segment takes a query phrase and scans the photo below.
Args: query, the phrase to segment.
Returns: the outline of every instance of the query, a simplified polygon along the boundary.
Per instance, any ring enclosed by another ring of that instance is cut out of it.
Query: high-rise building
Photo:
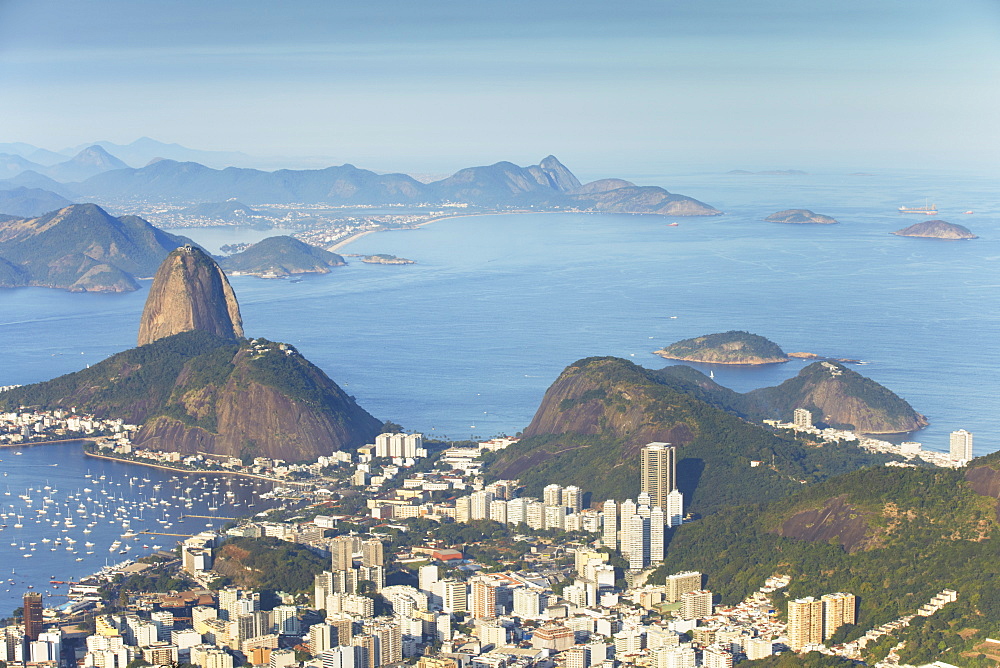
[[[665,516],[666,525],[672,527],[679,526],[683,521],[683,494],[676,489],[668,493],[667,498],[667,506],[663,508]]]
[[[702,662],[703,668],[732,668],[733,664],[733,654],[720,645],[713,645],[706,648],[703,652],[703,658]]]
[[[666,517],[663,511],[660,507],[654,507],[651,512],[650,519],[650,550],[649,554],[650,562],[654,564],[661,562],[664,558]]]
[[[705,590],[699,590],[685,593],[681,595],[681,616],[685,619],[698,619],[710,616],[713,612],[712,599],[712,592]]]
[[[450,580],[439,581],[435,586],[440,588],[443,611],[450,613],[463,613],[468,611],[468,586],[466,582]]]
[[[544,595],[539,591],[525,587],[519,587],[513,591],[513,614],[519,617],[529,619],[537,618],[541,616],[545,600]]]
[[[694,648],[689,644],[673,647],[662,647],[651,651],[652,660],[650,664],[651,668],[695,668],[696,664],[696,654]]]
[[[381,566],[385,566],[384,551],[384,547],[381,540],[373,538],[362,542],[362,565],[366,567]]]
[[[471,600],[470,611],[475,619],[492,619],[496,617],[496,587],[494,583],[484,579],[474,579],[471,583]]]
[[[326,650],[317,656],[322,662],[322,668],[355,668],[355,654],[356,648],[352,646],[338,646]]]
[[[962,461],[969,462],[973,457],[973,434],[963,429],[951,432],[950,439],[950,458],[955,461]]]
[[[349,536],[337,536],[330,540],[329,546],[331,553],[331,570],[336,571],[341,571],[348,570],[352,567],[353,561],[353,539]]]
[[[324,622],[319,624],[315,624],[309,628],[309,646],[312,653],[316,655],[331,649],[337,645],[337,638],[334,637],[334,627]]]
[[[629,559],[629,569],[634,570],[640,570],[649,564],[649,540],[650,532],[648,519],[636,514],[631,517],[628,521]]]
[[[823,642],[823,601],[810,597],[795,600],[788,602],[788,619],[787,634],[790,648],[794,651],[798,651],[808,645],[817,644]]]
[[[821,600],[823,607],[823,639],[828,640],[833,636],[837,629],[846,624],[854,624],[856,620],[856,595],[849,593],[837,593],[822,595]]]
[[[699,572],[681,572],[667,576],[665,583],[665,598],[667,602],[674,602],[679,601],[682,595],[688,592],[700,590],[702,585],[702,574]]]
[[[500,499],[495,499],[490,503],[489,510],[489,519],[501,523],[506,524],[508,520],[507,515],[507,501]]]
[[[42,601],[42,597],[41,593],[35,592],[29,592],[24,595],[23,600],[23,613],[25,637],[29,642],[38,640],[39,635],[43,630]]]
[[[802,408],[796,408],[793,412],[793,425],[797,427],[807,428],[813,426],[812,414],[808,409]]]
[[[617,536],[618,528],[617,505],[615,501],[609,499],[604,502],[602,509],[602,544],[606,547],[613,550],[617,550]]]
[[[439,567],[434,564],[427,564],[420,567],[418,573],[418,587],[421,591],[428,592],[432,591],[431,586],[439,580]]]
[[[582,509],[582,491],[578,486],[570,485],[562,490],[562,505],[568,508],[573,512],[580,512]]]
[[[562,488],[557,484],[549,484],[543,490],[543,503],[547,506],[558,506],[562,505]]]
[[[649,494],[652,506],[658,506],[664,509],[668,508],[667,495],[676,488],[676,448],[667,443],[657,442],[652,442],[643,447],[641,451],[641,491]]]

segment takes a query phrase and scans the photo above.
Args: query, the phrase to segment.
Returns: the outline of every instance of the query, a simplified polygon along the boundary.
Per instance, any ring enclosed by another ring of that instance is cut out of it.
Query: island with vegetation
[[[734,365],[758,365],[785,362],[790,358],[778,345],[762,336],[743,331],[734,330],[681,340],[654,352],[663,358],[694,362]]]
[[[807,209],[790,209],[776,212],[765,218],[765,222],[771,222],[791,224],[835,224],[839,222],[832,217],[816,213]]]
[[[931,238],[949,240],[962,240],[979,238],[967,228],[961,225],[950,223],[946,221],[935,219],[914,224],[891,233],[897,236]]]

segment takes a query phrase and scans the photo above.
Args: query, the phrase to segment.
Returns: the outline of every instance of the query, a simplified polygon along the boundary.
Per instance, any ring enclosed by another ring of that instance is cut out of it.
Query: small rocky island
[[[786,362],[790,359],[778,345],[764,337],[743,331],[727,331],[679,341],[653,353],[665,358],[693,362],[734,365],[759,365]]]
[[[966,227],[936,219],[914,224],[891,233],[898,236],[932,238],[950,240],[962,240],[979,238]]]
[[[777,212],[764,219],[766,222],[770,222],[794,224],[837,224],[837,220],[829,216],[818,214],[806,209],[790,209]]]
[[[387,254],[377,254],[373,255],[362,256],[362,263],[375,264],[401,265],[406,264],[415,264],[415,261]]]

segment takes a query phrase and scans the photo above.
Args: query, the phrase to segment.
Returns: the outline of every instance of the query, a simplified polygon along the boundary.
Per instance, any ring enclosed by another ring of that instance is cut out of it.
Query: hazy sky
[[[440,171],[505,159],[527,165],[552,152],[574,168],[642,171],[680,165],[757,168],[985,167],[1000,164],[1000,0],[695,0],[623,1],[421,0],[289,1],[0,0],[0,141],[22,141],[56,150],[101,138],[125,144],[143,135],[192,147],[286,156],[320,155],[375,168]]]

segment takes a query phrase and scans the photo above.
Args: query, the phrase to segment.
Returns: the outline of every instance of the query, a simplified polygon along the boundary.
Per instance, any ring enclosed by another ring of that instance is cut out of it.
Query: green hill
[[[773,573],[787,573],[792,579],[786,591],[778,595],[779,609],[787,598],[844,591],[859,597],[858,625],[842,634],[848,639],[860,636],[864,631],[906,614],[912,614],[943,588],[959,591],[959,601],[894,639],[914,638],[903,657],[917,664],[948,655],[959,665],[971,665],[956,656],[1000,629],[1000,597],[990,585],[1000,575],[997,495],[1000,490],[1000,457],[996,454],[977,460],[967,471],[884,467],[855,471],[808,487],[787,498],[770,503],[725,509],[705,519],[678,527],[670,541],[667,557],[650,581],[660,581],[668,573],[690,569],[707,573],[708,587],[727,603],[736,603]],[[940,634],[942,642],[927,646],[927,631]],[[978,629],[966,639],[957,634],[967,629]]]
[[[497,454],[488,466],[492,478],[519,478],[531,494],[538,494],[547,483],[575,484],[592,494],[592,500],[633,497],[639,492],[639,449],[650,441],[665,441],[680,447],[678,470],[679,485],[688,509],[696,513],[712,513],[728,505],[786,496],[806,482],[821,480],[835,474],[886,461],[885,457],[872,455],[851,446],[810,447],[777,436],[697,397],[686,383],[677,383],[618,358],[588,358],[570,365],[550,387],[520,442]]]
[[[664,358],[686,361],[721,364],[752,365],[768,364],[788,361],[788,357],[778,345],[762,336],[743,331],[734,330],[681,340],[654,352]]]
[[[5,272],[7,282],[21,280],[15,284],[69,289],[73,291],[130,291],[138,288],[135,278],[151,277],[170,251],[191,241],[185,238],[163,232],[137,216],[113,217],[95,204],[74,204],[35,218],[0,221],[0,259],[17,268],[17,273]]]
[[[150,344],[124,351],[86,369],[42,383],[26,386],[0,394],[0,407],[9,411],[23,405],[50,409],[71,407],[103,417],[118,417],[143,426],[134,439],[136,446],[185,453],[204,452],[234,456],[267,456],[293,461],[309,460],[342,449],[350,449],[368,442],[378,433],[381,423],[361,408],[323,372],[303,358],[292,346],[255,338],[235,343],[196,329],[160,339]]]
[[[249,274],[259,276],[282,277],[295,274],[308,273],[328,273],[331,267],[342,266],[346,264],[342,256],[310,245],[288,236],[277,236],[264,239],[243,251],[219,260],[219,265],[229,274]]]

